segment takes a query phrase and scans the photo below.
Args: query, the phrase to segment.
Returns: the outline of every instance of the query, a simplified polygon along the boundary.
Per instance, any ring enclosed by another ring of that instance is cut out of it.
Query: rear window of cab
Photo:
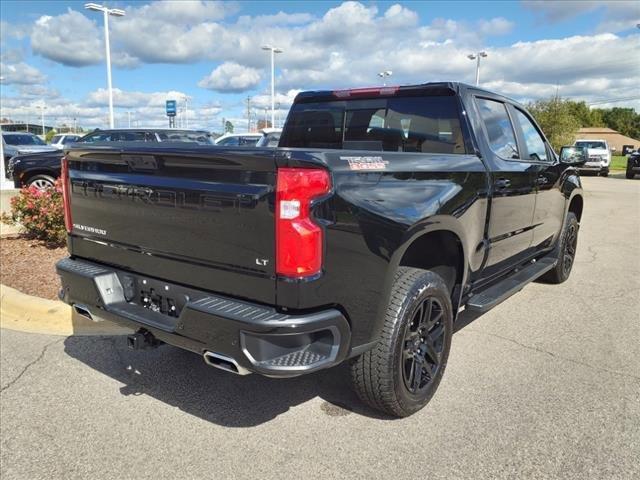
[[[279,146],[307,148],[368,150],[374,151],[439,153],[450,154],[467,154],[459,114],[459,107],[455,96],[437,96],[411,97],[396,97],[365,99],[356,99],[302,103],[294,104],[288,117]]]

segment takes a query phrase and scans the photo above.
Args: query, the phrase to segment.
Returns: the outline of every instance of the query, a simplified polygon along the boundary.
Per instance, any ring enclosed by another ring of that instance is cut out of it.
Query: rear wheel
[[[409,416],[424,407],[435,393],[445,369],[450,349],[453,326],[453,315],[449,291],[443,279],[434,272],[412,268],[400,267],[396,276],[380,340],[374,348],[352,361],[352,377],[355,388],[360,398],[371,407],[391,415],[401,417]]]
[[[55,183],[55,179],[53,177],[46,175],[37,175],[30,178],[26,183],[29,187],[33,186],[37,188],[38,190],[42,190],[53,187]]]
[[[579,223],[574,212],[568,212],[561,240],[560,238],[561,243],[558,254],[558,261],[556,266],[542,277],[541,280],[550,283],[557,284],[562,283],[569,278],[574,263],[577,246],[579,227]]]

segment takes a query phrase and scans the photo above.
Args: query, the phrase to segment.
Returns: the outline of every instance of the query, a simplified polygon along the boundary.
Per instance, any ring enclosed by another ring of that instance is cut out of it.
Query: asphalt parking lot
[[[560,286],[534,284],[484,316],[469,322],[455,334],[449,365],[439,390],[427,408],[403,421],[384,418],[360,405],[348,384],[348,371],[343,367],[292,380],[272,380],[253,375],[241,378],[207,367],[199,356],[166,346],[150,352],[127,351],[124,337],[56,337],[1,330],[1,472],[2,480],[52,478],[252,478],[430,478],[640,478],[640,181],[617,178],[585,177],[586,199],[576,262],[570,281]]]

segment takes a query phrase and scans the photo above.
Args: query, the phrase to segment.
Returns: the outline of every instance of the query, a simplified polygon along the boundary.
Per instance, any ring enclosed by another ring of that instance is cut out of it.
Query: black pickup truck
[[[62,281],[60,297],[82,315],[112,320],[136,330],[127,340],[132,348],[147,348],[164,342],[197,353],[210,365],[239,374],[257,373],[272,377],[289,377],[308,373],[349,361],[357,394],[371,406],[395,416],[408,416],[423,407],[435,392],[447,363],[454,325],[462,311],[485,312],[536,279],[561,284],[572,270],[583,203],[581,183],[572,159],[563,162],[552,150],[539,127],[520,104],[493,93],[459,83],[433,83],[424,85],[299,93],[288,117],[278,148],[175,147],[165,144],[76,145],[67,150],[63,164],[64,194],[70,256],[56,265]]]

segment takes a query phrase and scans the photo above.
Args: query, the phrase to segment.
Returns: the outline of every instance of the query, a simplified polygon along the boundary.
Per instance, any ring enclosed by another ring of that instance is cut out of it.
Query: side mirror
[[[562,146],[560,153],[560,162],[567,165],[580,166],[587,162],[588,158],[588,151],[586,147],[576,146]]]

